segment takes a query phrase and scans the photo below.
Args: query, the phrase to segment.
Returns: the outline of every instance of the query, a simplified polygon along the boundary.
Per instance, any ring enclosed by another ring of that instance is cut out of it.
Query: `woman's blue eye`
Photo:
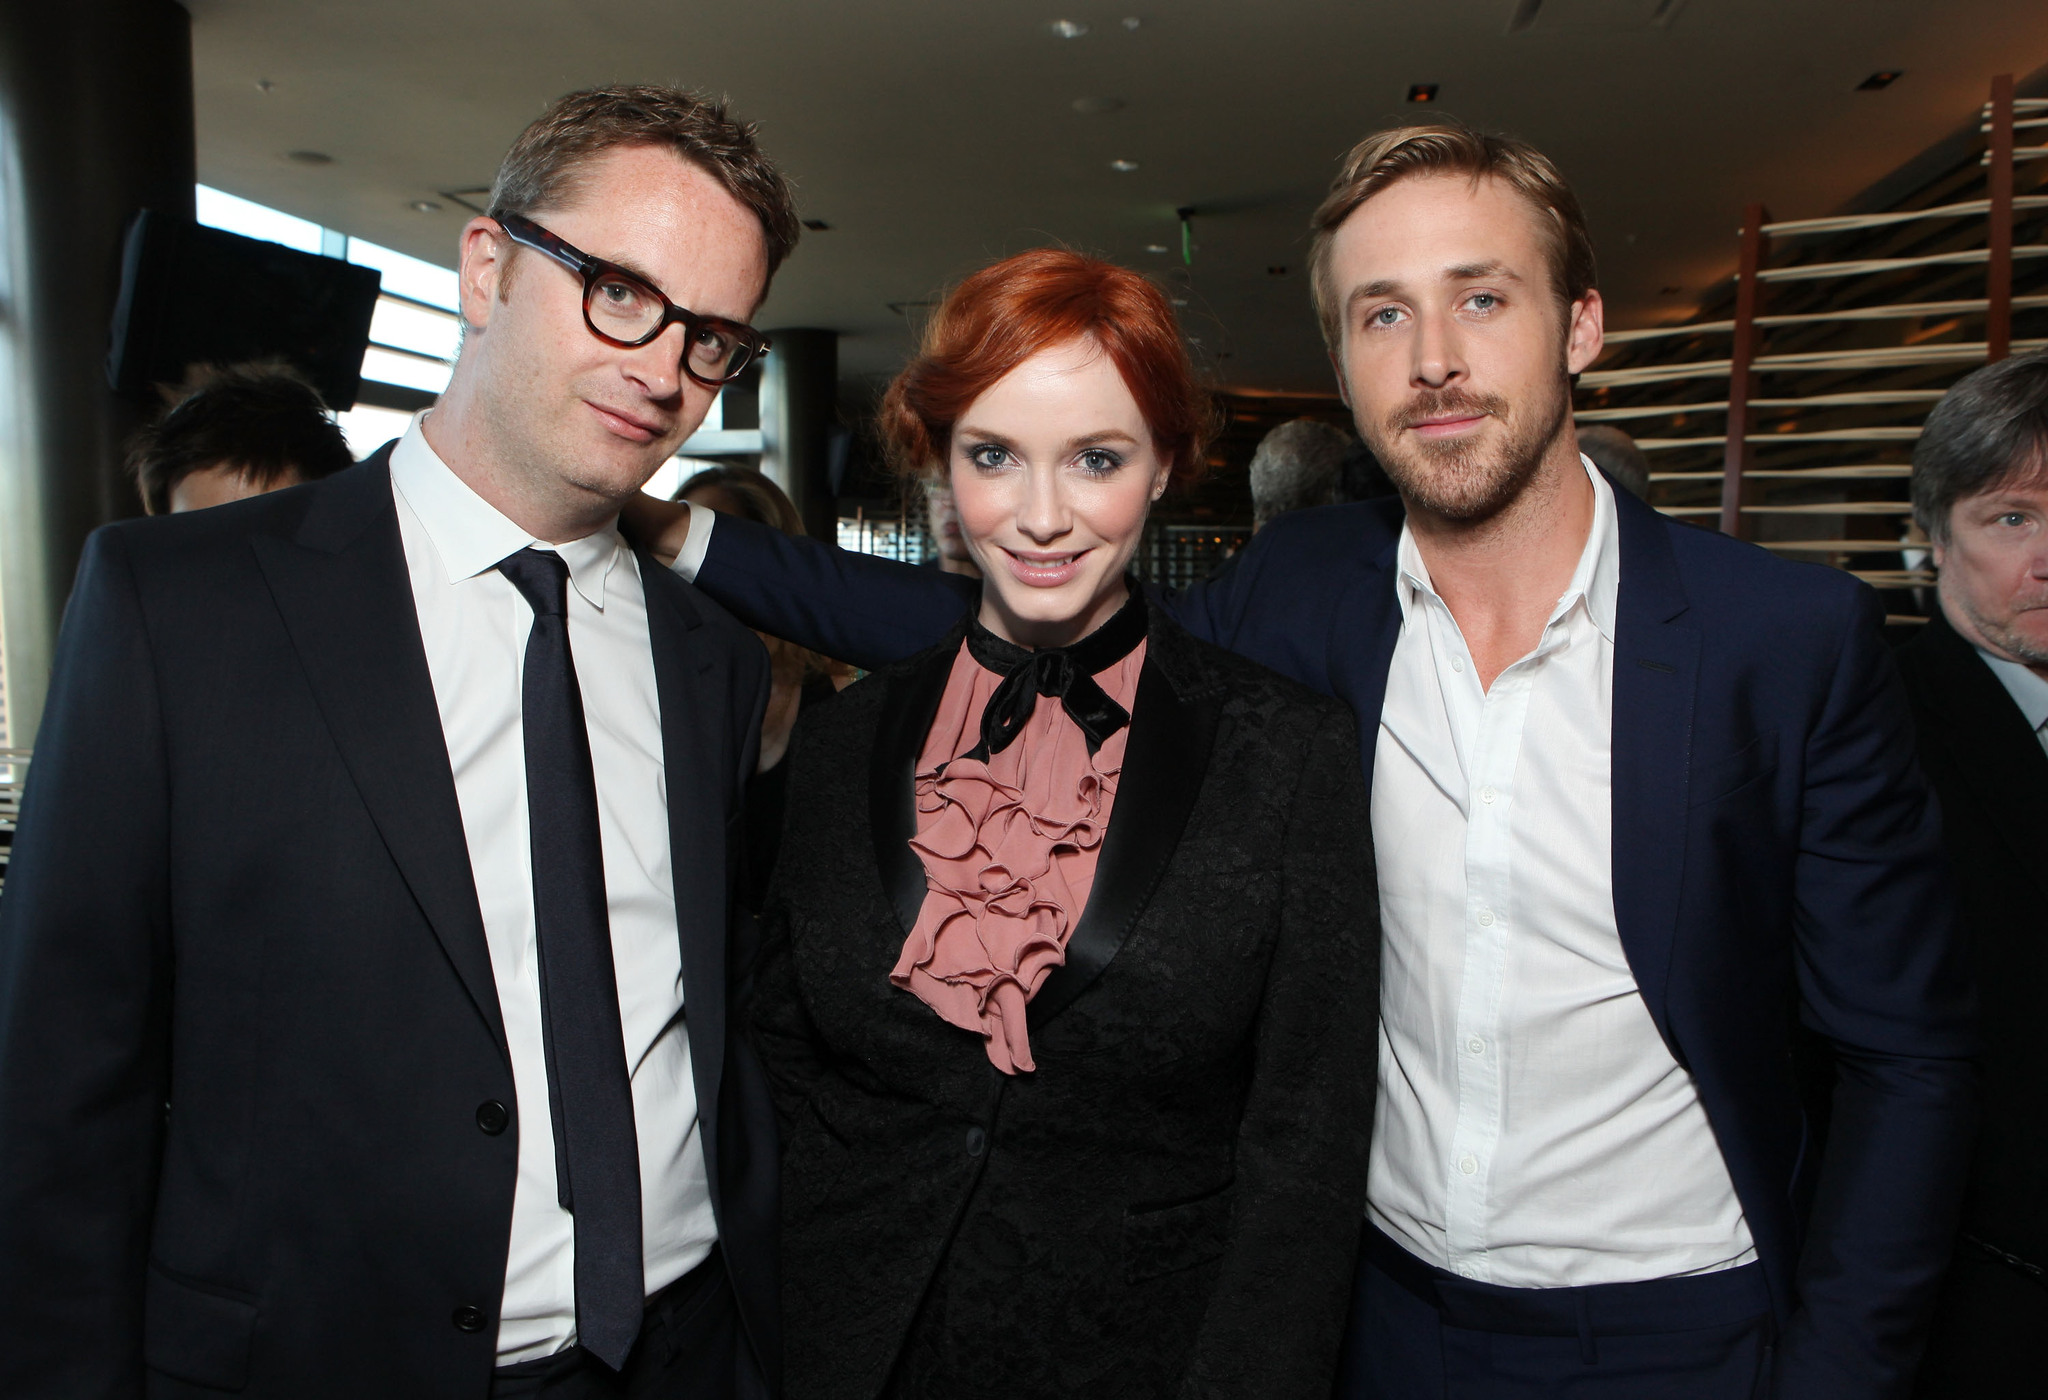
[[[1113,454],[1102,450],[1087,450],[1078,459],[1083,469],[1093,474],[1107,474],[1116,470],[1121,464],[1121,460]]]
[[[969,458],[975,465],[985,468],[995,468],[1002,466],[1007,456],[1005,449],[993,444],[983,444],[970,450]]]

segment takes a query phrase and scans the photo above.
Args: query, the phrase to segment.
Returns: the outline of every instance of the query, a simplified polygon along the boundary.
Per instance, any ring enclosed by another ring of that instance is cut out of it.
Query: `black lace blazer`
[[[992,1068],[976,1036],[946,1023],[888,977],[925,895],[923,870],[907,843],[914,830],[912,772],[962,636],[875,675],[802,717],[793,746],[783,857],[769,900],[752,1023],[783,1126],[784,1302],[790,1400],[877,1396],[990,1397],[1313,1396],[1327,1394],[1345,1314],[1364,1200],[1375,1085],[1378,923],[1368,808],[1349,709],[1193,637],[1155,609],[1122,776],[1091,893],[1067,952],[1029,1007],[1035,1072],[1009,1077]]]

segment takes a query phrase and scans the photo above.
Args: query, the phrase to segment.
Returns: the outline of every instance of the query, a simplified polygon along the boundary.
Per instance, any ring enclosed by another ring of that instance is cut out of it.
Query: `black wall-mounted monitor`
[[[194,365],[223,366],[255,360],[280,359],[304,374],[334,411],[353,407],[359,389],[361,364],[381,281],[376,270],[145,210],[134,217],[127,235],[107,366],[109,382],[117,392],[142,395],[154,385],[182,385]]]

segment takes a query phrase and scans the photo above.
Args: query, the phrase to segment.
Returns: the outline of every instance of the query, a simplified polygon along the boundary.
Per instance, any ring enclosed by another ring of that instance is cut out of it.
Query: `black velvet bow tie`
[[[1147,635],[1148,616],[1144,600],[1134,588],[1124,606],[1101,627],[1071,646],[1031,651],[995,636],[977,620],[970,623],[967,638],[968,652],[980,666],[1004,677],[988,701],[981,720],[981,742],[965,756],[984,761],[1013,743],[1029,722],[1041,695],[1058,696],[1066,713],[1082,731],[1090,755],[1131,720],[1129,712],[1104,692],[1092,677],[1126,657]]]

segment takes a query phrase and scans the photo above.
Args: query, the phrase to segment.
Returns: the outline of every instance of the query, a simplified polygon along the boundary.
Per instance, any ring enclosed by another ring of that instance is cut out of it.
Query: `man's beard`
[[[1983,638],[1998,650],[2030,667],[2048,666],[2048,645],[2024,633],[2018,625],[2019,618],[2048,607],[2048,599],[2021,609],[2005,620],[1995,620],[1979,613],[1965,602],[1964,606]]]
[[[1457,389],[1420,391],[1364,435],[1391,480],[1410,504],[1449,520],[1474,521],[1490,518],[1516,499],[1536,474],[1549,447],[1560,432],[1571,408],[1568,381],[1559,379],[1556,392],[1524,414],[1514,414],[1505,398],[1476,394]],[[1420,422],[1449,414],[1485,415],[1497,419],[1506,430],[1505,438],[1490,444],[1471,440],[1433,440],[1409,436],[1407,429]]]

